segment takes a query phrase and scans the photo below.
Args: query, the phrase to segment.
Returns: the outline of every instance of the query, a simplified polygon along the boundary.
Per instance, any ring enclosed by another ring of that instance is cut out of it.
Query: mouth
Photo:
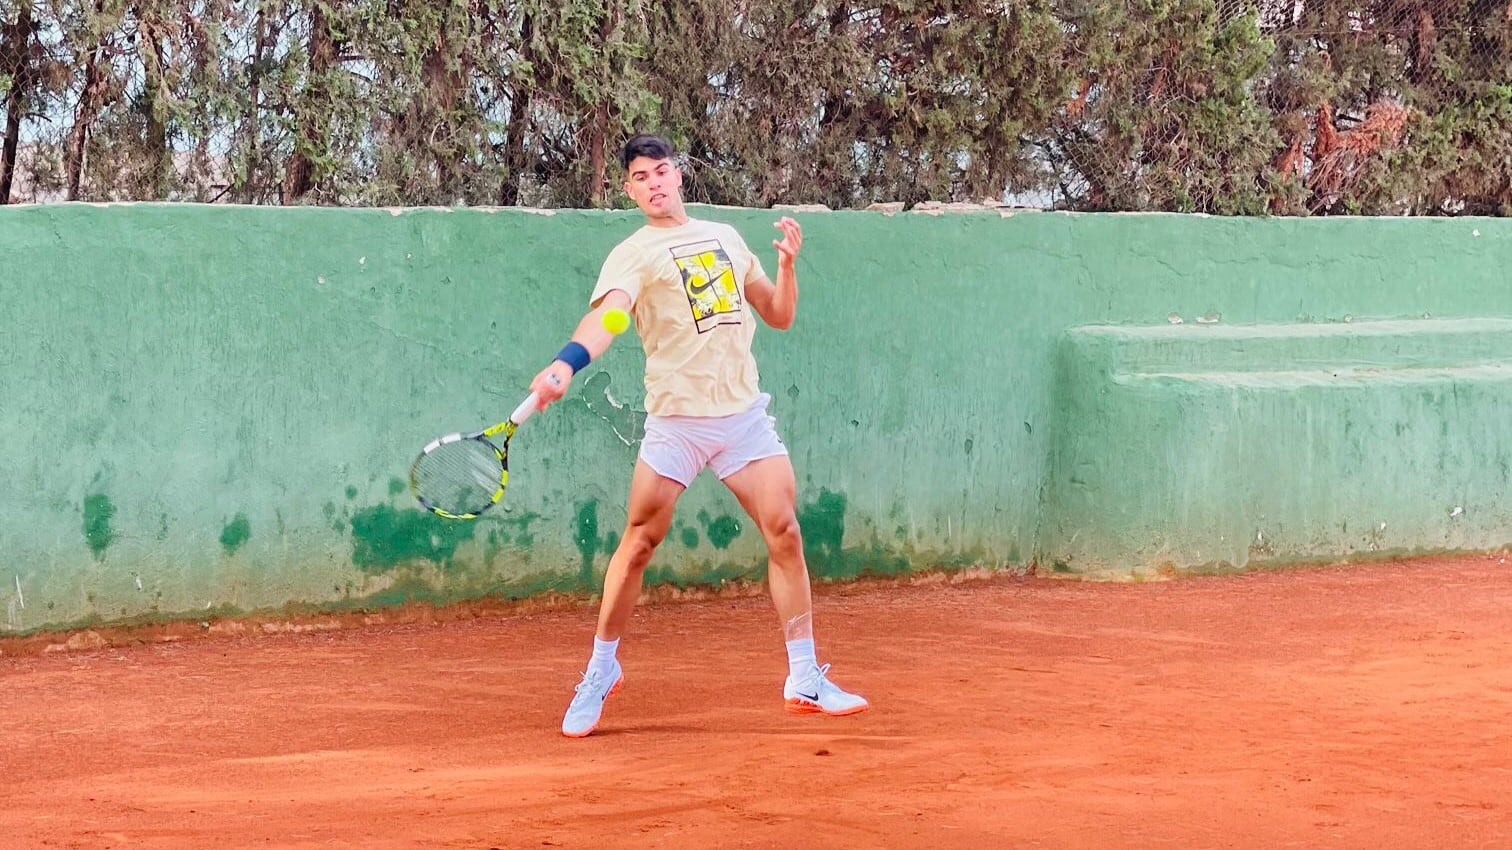
[[[667,196],[661,193],[651,194],[649,198],[650,203],[654,204],[658,204],[664,201]]]

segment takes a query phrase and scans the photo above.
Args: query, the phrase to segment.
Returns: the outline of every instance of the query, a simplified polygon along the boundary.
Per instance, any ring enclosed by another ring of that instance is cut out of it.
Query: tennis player
[[[565,395],[573,375],[603,353],[613,339],[602,331],[603,314],[615,308],[630,312],[644,347],[647,421],[629,492],[627,523],[621,542],[609,562],[591,658],[562,721],[563,735],[584,738],[596,729],[606,700],[625,680],[616,652],[641,590],[644,571],[670,527],[678,498],[703,469],[708,468],[731,490],[764,538],[769,554],[768,586],[784,632],[790,668],[782,691],[787,711],[802,714],[850,715],[868,709],[868,701],[833,684],[816,658],[810,584],[795,507],[795,473],[768,409],[770,395],[761,392],[751,346],[756,327],[752,311],[774,329],[791,328],[799,301],[795,265],[804,238],[797,222],[785,216],[776,223],[777,278],[774,284],[734,227],[688,217],[681,195],[682,176],[672,144],[658,136],[636,135],[623,146],[624,188],[645,216],[645,225],[610,251],[574,337],[530,385],[544,407]]]

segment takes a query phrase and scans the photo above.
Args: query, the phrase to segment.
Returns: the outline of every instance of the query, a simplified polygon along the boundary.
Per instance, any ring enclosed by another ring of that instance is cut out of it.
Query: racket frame
[[[411,465],[409,479],[411,491],[420,505],[432,513],[445,519],[460,520],[475,519],[501,501],[508,484],[508,444],[518,427],[538,410],[537,395],[532,392],[519,406],[508,419],[478,431],[453,433],[435,439],[424,446]],[[442,446],[466,439],[477,440],[490,448],[500,465],[498,486],[494,489],[489,502],[473,512],[463,513],[450,512],[430,502],[418,488],[417,471],[421,461],[424,457]],[[491,439],[503,435],[503,441],[496,443]]]

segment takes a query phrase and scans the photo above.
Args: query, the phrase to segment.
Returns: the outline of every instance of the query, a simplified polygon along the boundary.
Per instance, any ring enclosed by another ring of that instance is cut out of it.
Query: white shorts
[[[775,429],[775,418],[766,413],[771,397],[764,393],[744,412],[721,417],[673,416],[648,415],[639,456],[656,473],[688,487],[703,468],[709,467],[721,481],[759,459],[789,454]]]

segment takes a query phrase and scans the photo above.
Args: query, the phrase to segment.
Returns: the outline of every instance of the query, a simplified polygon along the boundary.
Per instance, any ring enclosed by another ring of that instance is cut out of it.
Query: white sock
[[[813,638],[806,638],[786,642],[791,677],[797,679],[807,675],[817,664],[815,645]]]
[[[601,640],[595,636],[593,643],[593,650],[589,665],[589,672],[596,671],[607,674],[612,670],[616,655],[619,639],[608,641]]]

